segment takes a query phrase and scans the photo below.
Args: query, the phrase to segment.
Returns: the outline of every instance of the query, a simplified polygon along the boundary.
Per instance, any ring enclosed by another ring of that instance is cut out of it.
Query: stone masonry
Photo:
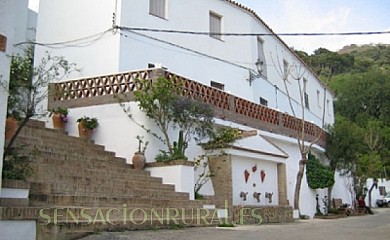
[[[27,183],[4,181],[7,187],[17,187],[22,185],[30,188],[29,198],[27,202],[10,199],[2,200],[0,208],[0,220],[37,220],[37,239],[43,240],[50,239],[73,239],[99,230],[112,230],[158,228],[173,225],[192,226],[213,224],[209,216],[205,215],[202,201],[189,200],[188,193],[175,192],[173,185],[162,184],[161,178],[151,177],[148,172],[134,169],[124,159],[115,157],[114,153],[105,151],[104,147],[96,145],[90,141],[68,136],[59,130],[48,129],[44,128],[43,123],[35,122],[26,126],[18,137],[17,144],[25,154],[31,155],[30,164],[33,170],[33,175],[28,178]]]

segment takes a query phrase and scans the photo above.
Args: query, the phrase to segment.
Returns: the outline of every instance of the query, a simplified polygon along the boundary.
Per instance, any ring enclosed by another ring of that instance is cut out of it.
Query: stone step
[[[181,193],[175,192],[176,197],[171,195],[173,193],[167,193],[167,195],[162,194],[159,192],[152,192],[148,195],[136,195],[123,197],[119,196],[102,196],[80,195],[58,195],[36,194],[30,194],[30,206],[53,207],[53,206],[60,207],[72,206],[99,207],[119,207],[125,204],[130,207],[136,208],[151,207],[162,207],[179,208],[198,207],[202,206],[201,203],[194,200],[188,200],[188,193]]]
[[[132,165],[126,163],[125,159],[111,156],[88,154],[83,156],[82,154],[61,154],[40,150],[39,153],[31,153],[34,160],[33,163],[38,164],[46,164],[64,166],[68,165],[72,166],[102,168],[106,169],[115,168],[115,169],[122,168],[133,169]],[[146,172],[142,173],[142,171],[136,171],[141,174],[148,175]],[[33,151],[38,151],[37,149]]]
[[[33,126],[27,125],[18,138],[17,142],[18,146],[24,146],[23,151],[32,154],[31,164],[34,174],[28,179],[30,183],[29,207],[22,211],[34,212],[35,206],[39,209],[50,209],[54,207],[63,208],[68,206],[93,209],[102,208],[123,207],[125,203],[129,209],[140,208],[144,209],[159,208],[201,208],[202,202],[189,200],[189,193],[174,192],[174,186],[162,184],[162,178],[151,177],[149,172],[133,169],[132,165],[126,163],[126,159],[115,157],[115,153],[106,151],[103,146],[97,145],[90,141],[69,136],[62,131],[42,128],[41,123],[33,123]]]
[[[52,143],[54,145],[59,147],[65,145],[77,147],[79,146],[83,147],[88,146],[93,149],[104,150],[104,146],[100,145],[94,144],[94,142],[90,140],[81,139],[78,137],[68,135],[64,132],[58,130],[43,128],[30,127],[26,126],[21,132],[18,137],[18,140],[21,141],[23,140],[30,141],[31,144],[38,145],[44,145],[48,143]]]
[[[102,169],[91,167],[86,167],[81,164],[78,166],[70,166],[66,165],[62,166],[53,164],[38,164],[32,163],[30,165],[34,173],[30,178],[29,176],[29,181],[38,182],[53,182],[64,181],[68,183],[77,183],[81,182],[88,183],[96,182],[100,184],[107,182],[117,182],[122,180],[127,181],[149,181],[158,183],[162,183],[161,178],[155,177],[151,177],[149,172],[144,172],[146,171],[132,169],[128,166],[121,168],[112,168]]]
[[[16,143],[20,146],[25,146],[26,150],[40,150],[53,153],[79,154],[92,153],[110,156],[115,156],[115,153],[111,152],[105,150],[103,146],[94,144],[75,138],[75,142],[71,142],[68,140],[73,138],[68,136],[63,135],[56,141],[45,139],[45,140],[41,138],[48,138],[45,136],[40,136],[28,137],[21,135],[17,137]]]
[[[2,184],[2,193],[0,196],[0,206],[29,206],[29,202],[28,195],[31,184],[28,182],[20,180],[16,180],[2,179],[1,186]]]
[[[30,119],[27,123],[26,126],[31,127],[37,128],[41,128],[41,129],[45,128],[45,122],[43,121]]]
[[[1,186],[2,184],[2,188],[20,189],[29,189],[30,187],[30,183],[26,181],[20,180],[14,180],[6,179],[2,179]]]
[[[29,206],[29,199],[21,198],[0,198],[0,206],[11,206],[16,207],[21,206],[25,207]]]
[[[37,149],[33,151],[40,151],[34,155],[35,162],[39,163],[60,164],[78,164],[78,163],[90,165],[98,165],[122,167],[126,166],[128,167],[132,165],[127,164],[125,159],[113,156],[100,154],[101,153],[79,153],[76,151],[69,153],[64,152],[56,153],[51,150]],[[52,161],[59,161],[56,163]],[[34,154],[34,152],[31,153]]]
[[[92,196],[100,196],[104,194],[109,194],[113,196],[127,196],[132,195],[136,192],[154,191],[159,192],[163,192],[170,193],[173,197],[174,193],[174,186],[160,183],[146,182],[135,181],[130,183],[129,182],[125,182],[121,184],[116,184],[115,182],[107,184],[102,184],[94,186],[90,184],[76,183],[72,184],[66,183],[31,183],[30,193],[58,194],[89,194]]]

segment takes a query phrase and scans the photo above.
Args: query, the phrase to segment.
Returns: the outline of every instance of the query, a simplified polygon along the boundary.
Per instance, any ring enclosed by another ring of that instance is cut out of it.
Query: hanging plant
[[[334,175],[330,168],[321,164],[319,160],[313,155],[310,152],[308,155],[308,162],[306,166],[306,176],[309,187],[313,189],[317,189],[331,187],[334,183]]]

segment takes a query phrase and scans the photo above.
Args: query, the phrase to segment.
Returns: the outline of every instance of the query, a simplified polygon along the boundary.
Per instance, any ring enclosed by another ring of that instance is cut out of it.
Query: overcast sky
[[[390,0],[235,0],[252,9],[268,24],[275,33],[291,33],[326,32],[357,32],[380,31],[390,31]],[[381,35],[356,36],[304,37],[281,37],[288,45],[293,47],[298,50],[302,50],[310,53],[314,50],[323,47],[333,51],[340,50],[344,45],[357,44],[381,43],[390,44],[390,34],[385,34]],[[30,0],[30,8],[37,11],[39,0]]]
[[[268,24],[275,33],[296,33],[319,32],[357,32],[380,31],[390,31],[390,0],[236,0],[239,2],[252,9]],[[390,44],[390,33],[383,35],[353,36],[307,37],[281,37],[288,45],[293,47],[298,50],[302,50],[310,53],[314,50],[323,47],[333,51],[340,50],[344,45],[357,44],[381,43]]]

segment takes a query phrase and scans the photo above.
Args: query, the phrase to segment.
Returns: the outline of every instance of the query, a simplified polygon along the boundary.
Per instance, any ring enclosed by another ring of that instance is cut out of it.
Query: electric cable
[[[332,32],[309,33],[227,33],[212,33],[208,31],[207,32],[201,31],[195,31],[177,30],[163,29],[145,28],[127,27],[117,26],[115,27],[124,30],[139,31],[150,32],[169,33],[178,34],[201,35],[209,35],[230,36],[273,36],[275,35],[280,36],[339,36],[362,35],[373,35],[386,34],[390,34],[390,30],[388,31],[381,31],[359,32],[338,32],[330,33]]]
[[[102,32],[94,34],[80,38],[61,42],[45,43],[41,43],[33,41],[29,41],[21,42],[14,44],[15,47],[20,45],[24,45],[26,44],[44,46],[46,47],[55,49],[55,48],[76,47],[85,47],[91,45],[102,38],[109,32],[115,30],[113,27]]]

